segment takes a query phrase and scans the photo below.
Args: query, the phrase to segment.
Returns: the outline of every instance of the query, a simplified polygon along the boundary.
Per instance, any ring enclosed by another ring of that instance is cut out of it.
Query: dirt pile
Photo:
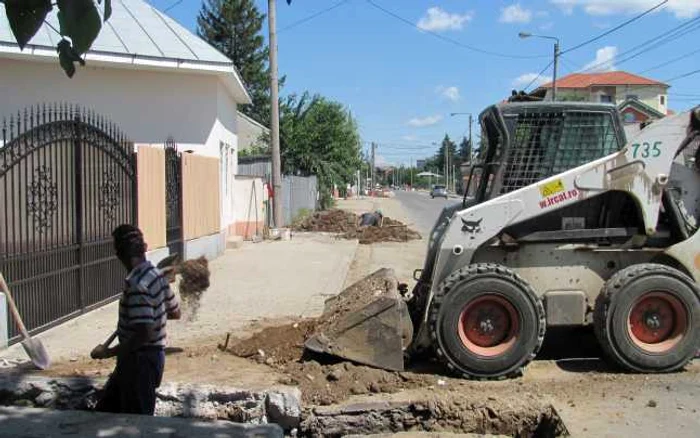
[[[369,244],[381,242],[404,242],[423,238],[420,234],[403,223],[388,217],[384,217],[381,226],[358,226],[359,217],[353,213],[335,209],[315,213],[292,227],[295,231],[312,232],[326,232],[337,233],[344,239],[358,239],[360,244]]]
[[[318,232],[345,233],[355,229],[358,217],[353,213],[337,209],[332,209],[314,213],[292,227],[295,231]]]
[[[388,392],[395,392],[408,386],[415,386],[417,377],[407,378],[398,373],[347,363],[339,363],[335,358],[311,353],[304,349],[304,343],[315,334],[322,332],[328,335],[334,335],[336,325],[347,316],[384,295],[397,293],[397,281],[392,269],[380,269],[347,288],[338,295],[327,300],[323,314],[319,317],[266,328],[249,338],[232,344],[227,350],[234,355],[265,364],[283,372],[287,376],[282,383],[300,385],[305,399],[317,404],[330,404],[344,399],[353,394]],[[435,379],[426,377],[419,378],[421,384]]]

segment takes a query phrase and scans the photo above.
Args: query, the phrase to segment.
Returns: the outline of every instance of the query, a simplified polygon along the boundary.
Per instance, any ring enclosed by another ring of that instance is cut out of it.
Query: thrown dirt
[[[403,242],[421,239],[421,234],[410,228],[405,223],[384,216],[381,226],[358,226],[359,219],[356,214],[342,210],[333,209],[314,213],[293,227],[294,231],[338,233],[344,239],[358,239],[360,244],[369,244],[381,242]]]
[[[189,321],[195,319],[199,308],[202,295],[210,286],[210,272],[208,266],[208,260],[203,256],[196,259],[188,260],[178,265],[175,269],[175,273],[180,275],[179,292],[182,303],[182,307],[185,311],[186,317]]]

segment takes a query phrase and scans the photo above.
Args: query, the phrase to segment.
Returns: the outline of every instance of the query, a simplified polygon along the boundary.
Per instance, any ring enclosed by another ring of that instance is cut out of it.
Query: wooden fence
[[[183,202],[183,216],[184,236],[185,240],[190,240],[220,232],[220,214],[219,159],[188,154],[183,154],[182,168]]]

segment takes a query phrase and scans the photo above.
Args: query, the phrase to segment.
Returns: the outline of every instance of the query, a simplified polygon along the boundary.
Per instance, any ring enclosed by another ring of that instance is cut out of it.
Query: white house
[[[255,147],[267,147],[269,144],[269,139],[266,143],[265,138],[270,136],[270,129],[254,119],[239,111],[238,112],[238,122],[237,122],[239,141],[239,150],[242,151],[251,149]]]
[[[237,105],[251,103],[250,97],[232,62],[218,51],[163,13],[141,0],[118,0],[112,2],[113,13],[85,58],[88,65],[78,68],[74,78],[68,78],[59,65],[55,47],[60,38],[50,26],[44,25],[24,50],[20,50],[10,30],[3,7],[0,3],[0,123],[2,117],[41,103],[65,102],[89,108],[112,121],[137,145],[163,145],[170,136],[176,141],[179,150],[220,159],[220,234],[193,243],[190,255],[220,253],[227,235],[235,230],[234,197],[233,182],[237,169]],[[53,28],[59,29],[55,10],[46,18]]]

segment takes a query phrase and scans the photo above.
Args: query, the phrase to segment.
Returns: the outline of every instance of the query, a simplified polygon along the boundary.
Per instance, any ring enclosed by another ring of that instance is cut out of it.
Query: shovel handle
[[[117,335],[117,331],[114,331],[110,336],[104,343],[103,345],[108,348],[111,343],[113,342]]]
[[[7,297],[10,309],[11,312],[18,328],[24,338],[29,338],[29,335],[20,315],[8,286],[2,273],[0,273],[0,289]]]

